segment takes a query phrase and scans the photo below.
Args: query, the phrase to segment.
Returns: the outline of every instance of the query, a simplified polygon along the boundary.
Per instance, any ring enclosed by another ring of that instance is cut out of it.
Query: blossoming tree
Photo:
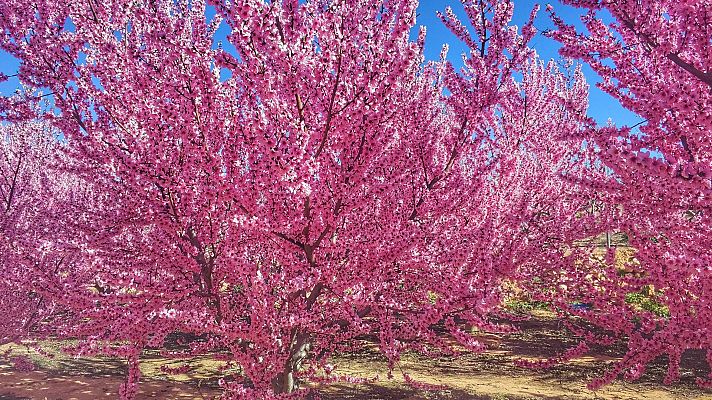
[[[0,136],[0,149],[1,153],[0,175],[2,182],[0,189],[2,212],[0,216],[0,238],[3,251],[0,257],[0,263],[4,266],[13,266],[13,268],[5,268],[2,281],[0,302],[5,310],[17,310],[14,314],[22,317],[15,319],[5,319],[0,330],[3,342],[12,340],[22,334],[36,307],[39,300],[32,301],[27,292],[14,290],[22,276],[18,258],[16,239],[25,235],[22,221],[30,219],[23,215],[28,211],[22,210],[21,206],[27,203],[21,199],[28,194],[31,199],[35,194],[33,184],[37,184],[39,176],[35,171],[30,172],[32,162],[31,155],[26,153],[28,146],[23,146],[24,137],[16,136],[10,137],[8,128],[3,127]]]
[[[7,1],[0,5],[1,47],[22,61],[18,75],[23,84],[52,96],[52,109],[24,108],[34,98],[4,99],[5,116],[43,119],[66,138],[52,171],[73,184],[49,221],[53,247],[69,250],[74,258],[51,278],[63,288],[51,298],[66,308],[54,334],[82,339],[73,352],[126,357],[130,370],[121,390],[122,398],[134,398],[138,389],[140,355],[143,348],[163,348],[167,335],[177,332],[196,336],[185,353],[163,352],[168,358],[210,354],[241,370],[239,375],[225,378],[226,397],[262,398],[300,396],[299,381],[347,379],[332,372],[326,361],[333,352],[359,348],[368,333],[377,337],[380,350],[394,367],[402,350],[453,352],[436,329],[439,324],[465,348],[482,351],[484,347],[461,329],[462,321],[486,329],[500,329],[488,317],[501,305],[503,279],[517,279],[520,264],[547,249],[554,214],[572,213],[560,175],[576,154],[559,137],[580,128],[587,90],[580,74],[570,84],[556,68],[542,64],[526,45],[534,32],[530,21],[519,34],[511,25],[511,2],[467,2],[468,17],[478,33],[471,38],[450,11],[442,17],[451,30],[473,48],[460,72],[446,62],[423,64],[424,30],[415,42],[409,39],[417,4],[416,0],[350,1],[216,1],[210,21],[205,2],[164,0],[63,2],[38,0],[27,2]],[[231,28],[226,42],[219,46],[214,37],[222,23]],[[39,268],[26,266],[23,272],[39,279]]]
[[[583,267],[556,266],[549,271],[569,270],[569,274],[552,278],[559,288],[553,296],[562,308],[605,329],[607,336],[597,337],[582,330],[587,343],[610,343],[617,338],[625,338],[629,347],[625,357],[603,377],[593,382],[591,387],[597,387],[622,374],[633,379],[641,376],[649,362],[661,355],[668,355],[669,367],[665,382],[678,380],[681,357],[687,349],[707,350],[707,361],[712,365],[710,290],[712,286],[710,212],[711,179],[712,87],[711,4],[704,2],[670,1],[632,1],[612,2],[575,0],[566,2],[589,10],[582,19],[589,33],[581,33],[551,12],[557,30],[549,34],[564,45],[560,54],[586,61],[603,79],[599,87],[619,100],[621,104],[643,118],[639,128],[609,126],[590,130],[586,138],[591,143],[587,159],[595,172],[595,179],[580,180],[582,191],[592,200],[580,221],[596,228],[592,233],[621,232],[626,234],[630,245],[636,250],[635,257],[623,268],[613,268],[614,250],[609,250],[605,260],[585,260]],[[659,313],[639,310],[625,300],[640,291],[660,306]],[[571,310],[565,303],[572,300],[593,304],[591,311]],[[609,12],[613,22],[607,24],[597,17]],[[710,380],[698,376],[699,385],[710,386]]]
[[[54,271],[62,261],[57,252],[50,251],[53,227],[49,213],[52,208],[45,205],[57,204],[52,189],[58,189],[58,183],[44,166],[46,158],[53,154],[54,142],[46,125],[36,122],[14,124],[0,127],[0,250],[0,264],[2,268],[2,278],[0,282],[0,308],[13,318],[3,318],[0,324],[0,344],[43,334],[46,328],[37,324],[52,315],[55,305],[49,292],[54,289]],[[27,274],[28,269],[38,274]]]

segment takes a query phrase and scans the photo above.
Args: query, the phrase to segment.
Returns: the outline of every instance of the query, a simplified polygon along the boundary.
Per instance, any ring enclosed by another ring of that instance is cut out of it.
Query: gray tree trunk
[[[294,378],[294,373],[300,370],[302,363],[307,356],[311,348],[307,334],[302,333],[297,335],[295,340],[292,344],[290,352],[290,357],[286,363],[284,370],[275,377],[272,382],[272,387],[275,394],[291,393],[298,389],[298,381]]]

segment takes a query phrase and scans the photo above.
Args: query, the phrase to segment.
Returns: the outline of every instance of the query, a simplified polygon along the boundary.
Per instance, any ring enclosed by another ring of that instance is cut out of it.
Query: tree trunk
[[[274,393],[277,394],[287,394],[291,393],[297,389],[294,378],[293,371],[286,371],[285,371],[277,375],[273,380],[272,384]]]
[[[293,392],[298,389],[298,382],[294,375],[301,367],[302,362],[307,356],[311,348],[309,341],[309,335],[305,333],[297,334],[290,348],[290,356],[285,365],[284,370],[275,377],[272,381],[272,387],[275,394],[288,394]]]

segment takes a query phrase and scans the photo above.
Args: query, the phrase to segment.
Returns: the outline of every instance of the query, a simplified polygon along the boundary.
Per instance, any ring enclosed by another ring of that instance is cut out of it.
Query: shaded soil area
[[[575,345],[578,341],[552,318],[539,316],[533,319],[516,323],[522,331],[508,335],[478,334],[489,348],[485,353],[427,359],[416,354],[404,354],[389,380],[387,362],[374,348],[357,353],[344,354],[333,359],[337,375],[365,378],[379,378],[363,384],[339,383],[307,385],[318,391],[323,400],[349,400],[384,399],[407,400],[445,399],[458,400],[591,399],[712,399],[712,392],[700,389],[694,384],[695,377],[705,377],[709,372],[702,351],[688,351],[683,358],[680,382],[670,386],[661,385],[667,367],[665,358],[657,359],[637,382],[617,381],[596,392],[587,389],[586,384],[592,379],[600,376],[623,354],[622,346],[594,350],[587,355],[547,370],[530,370],[515,366],[513,361],[520,358],[537,359],[552,357]],[[106,358],[72,358],[60,355],[57,343],[44,343],[43,350],[57,355],[52,358],[40,357],[31,350],[15,346],[13,354],[27,354],[37,367],[34,371],[20,372],[6,361],[0,361],[0,400],[41,399],[83,400],[116,399],[125,368],[123,361]],[[222,374],[217,371],[219,364],[207,357],[188,360],[189,370],[175,375],[165,373],[160,367],[176,368],[186,364],[185,360],[168,360],[148,351],[142,358],[142,377],[139,399],[214,399],[219,397],[218,380]],[[438,386],[432,390],[415,389],[404,381],[403,372],[419,383]]]

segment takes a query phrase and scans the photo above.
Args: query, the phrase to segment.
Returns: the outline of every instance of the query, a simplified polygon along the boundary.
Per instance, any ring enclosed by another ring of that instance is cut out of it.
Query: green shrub
[[[655,297],[658,297],[654,294],[646,294],[644,290],[639,292],[634,292],[626,294],[626,303],[630,304],[635,308],[648,311],[660,317],[669,317],[669,310],[667,306],[656,301]]]

